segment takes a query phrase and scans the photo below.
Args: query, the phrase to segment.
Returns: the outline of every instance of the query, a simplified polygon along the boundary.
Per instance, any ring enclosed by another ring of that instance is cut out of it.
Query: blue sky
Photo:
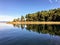
[[[0,21],[1,21],[5,20],[3,21],[13,20],[13,19],[21,16],[22,14],[24,16],[29,13],[34,13],[39,11],[52,9],[56,8],[60,8],[60,0],[0,0]]]

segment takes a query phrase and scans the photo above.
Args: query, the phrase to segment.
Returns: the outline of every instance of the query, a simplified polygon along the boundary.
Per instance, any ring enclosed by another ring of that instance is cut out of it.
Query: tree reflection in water
[[[20,24],[22,25],[17,24],[13,24],[14,27],[16,27],[24,29],[25,27],[26,30],[35,32],[47,34],[47,33],[53,35],[60,35],[60,25],[54,25],[42,24],[30,24],[24,25]]]
[[[17,27],[23,29],[25,28],[25,25],[19,24],[13,24],[14,27]]]

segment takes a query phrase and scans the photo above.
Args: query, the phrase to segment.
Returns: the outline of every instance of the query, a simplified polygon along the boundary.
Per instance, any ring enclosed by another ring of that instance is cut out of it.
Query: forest
[[[39,11],[35,13],[30,14],[26,14],[26,16],[21,16],[21,18],[15,19],[12,21],[60,21],[60,8],[56,8],[58,9],[52,9],[45,11],[47,10],[41,11]]]

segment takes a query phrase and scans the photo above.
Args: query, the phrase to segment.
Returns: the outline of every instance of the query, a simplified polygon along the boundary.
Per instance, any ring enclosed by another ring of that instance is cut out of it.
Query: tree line
[[[47,10],[41,11],[39,11],[35,13],[29,14],[28,14],[24,17],[25,16],[21,16],[20,20],[18,19],[17,18],[17,22],[18,20],[21,21],[60,21],[60,8],[56,8],[58,9],[53,9],[49,10],[45,11]],[[15,20],[14,19],[14,21],[15,21]]]

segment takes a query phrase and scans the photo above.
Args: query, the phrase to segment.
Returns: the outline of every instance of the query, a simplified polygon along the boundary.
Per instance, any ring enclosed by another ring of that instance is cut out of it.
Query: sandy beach
[[[60,22],[7,22],[7,24],[60,24]]]

